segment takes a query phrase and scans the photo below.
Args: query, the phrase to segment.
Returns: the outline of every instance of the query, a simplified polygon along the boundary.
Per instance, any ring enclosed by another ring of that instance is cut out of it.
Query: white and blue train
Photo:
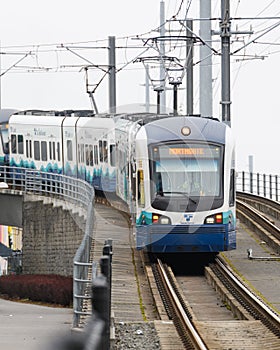
[[[235,180],[235,148],[231,129],[223,123],[213,119],[200,117],[141,114],[105,115],[87,117],[65,116],[29,115],[14,114],[9,121],[10,166],[36,169],[43,171],[68,175],[84,179],[93,185],[95,189],[104,193],[114,193],[121,200],[126,203],[135,224],[137,248],[159,253],[187,253],[192,252],[215,253],[236,248]]]

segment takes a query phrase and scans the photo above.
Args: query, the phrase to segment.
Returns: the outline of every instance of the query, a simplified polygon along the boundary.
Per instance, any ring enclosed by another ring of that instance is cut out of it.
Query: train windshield
[[[170,198],[177,199],[179,204],[181,199],[190,203],[189,209],[194,206],[197,209],[198,200],[202,205],[201,198],[212,198],[211,208],[213,204],[213,198],[221,197],[222,187],[222,146],[218,145],[212,145],[205,143],[170,143],[151,146],[151,184],[152,200],[155,208],[161,209],[164,201],[165,203],[167,198],[170,203]],[[173,202],[171,209],[175,206]]]

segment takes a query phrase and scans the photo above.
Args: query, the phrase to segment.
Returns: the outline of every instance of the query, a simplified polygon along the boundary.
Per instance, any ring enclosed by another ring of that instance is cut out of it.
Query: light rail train
[[[92,184],[96,190],[108,196],[114,194],[126,204],[135,225],[136,243],[137,248],[159,253],[215,253],[236,248],[235,181],[235,158],[234,141],[231,130],[227,125],[214,119],[191,116],[177,116],[146,114],[99,115],[90,117],[71,115],[24,115],[19,113],[11,116],[9,122],[9,166],[30,168],[46,172],[63,174],[80,178]]]

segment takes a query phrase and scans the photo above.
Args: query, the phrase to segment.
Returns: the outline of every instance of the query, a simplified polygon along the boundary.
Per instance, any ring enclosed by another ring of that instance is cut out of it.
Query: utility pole
[[[193,21],[191,20],[187,20],[186,25],[186,34],[187,38],[186,45],[186,78],[187,76],[186,83],[186,97],[187,115],[192,115],[193,113],[193,41],[192,37],[193,25]]]
[[[207,45],[201,45],[200,48],[200,114],[205,117],[213,117],[212,104],[212,60],[211,43],[212,39],[211,32],[211,20],[210,22],[211,14],[211,0],[200,0],[200,19],[201,17],[200,26],[200,36]]]
[[[165,81],[166,73],[165,68],[164,61],[165,60],[161,59],[160,71],[160,75],[161,91],[160,104],[161,104],[163,111],[165,111],[166,103]],[[160,36],[163,37],[165,36],[165,5],[164,0],[160,1]],[[163,40],[161,41],[160,42],[160,56],[163,57],[165,56],[165,41]]]
[[[231,103],[230,88],[230,41],[231,31],[230,24],[231,26],[230,17],[230,4],[229,0],[221,0],[221,20],[220,25],[221,33],[220,31],[221,41],[221,75],[222,79],[221,86],[221,93],[222,115],[222,121],[226,123],[227,125],[231,126],[231,122],[230,107]]]
[[[115,37],[113,36],[109,36],[109,109],[110,113],[116,113],[116,64],[115,45]]]
[[[145,67],[145,73],[146,71],[145,78],[146,76],[145,81],[145,100],[146,110],[147,114],[149,112],[150,104],[150,89],[149,72],[149,67],[147,67],[149,66]]]

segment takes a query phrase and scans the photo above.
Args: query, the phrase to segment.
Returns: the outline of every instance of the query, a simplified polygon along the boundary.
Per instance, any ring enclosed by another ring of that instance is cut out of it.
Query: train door
[[[77,149],[76,128],[76,124],[79,118],[80,117],[67,117],[63,120],[62,127],[62,132],[63,154],[63,173],[68,176],[78,177],[78,168]]]
[[[8,130],[5,125],[7,124],[3,124],[1,125],[0,126],[0,165],[6,165],[7,161],[8,147]]]

